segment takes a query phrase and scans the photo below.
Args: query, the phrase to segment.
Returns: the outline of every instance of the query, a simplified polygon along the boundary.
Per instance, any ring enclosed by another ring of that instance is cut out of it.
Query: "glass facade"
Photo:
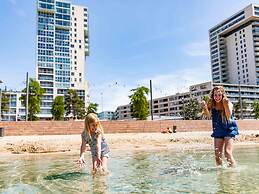
[[[50,114],[51,103],[53,102],[55,88],[62,88],[66,89],[70,88],[70,71],[71,67],[70,62],[70,21],[71,19],[70,14],[71,4],[67,2],[62,1],[48,0],[38,0],[38,6],[37,17],[38,21],[37,26],[37,65],[38,67],[37,78],[40,83],[41,87],[45,88],[45,93],[42,100],[41,113],[44,114]]]
[[[245,13],[244,11],[240,11],[240,12],[236,14],[230,18],[211,29],[210,29],[209,33],[210,39],[210,44],[212,75],[212,79],[214,83],[227,82],[228,82],[229,77],[228,76],[227,59],[227,55],[225,39],[224,37],[220,35],[220,33],[234,25],[241,21],[245,19]]]

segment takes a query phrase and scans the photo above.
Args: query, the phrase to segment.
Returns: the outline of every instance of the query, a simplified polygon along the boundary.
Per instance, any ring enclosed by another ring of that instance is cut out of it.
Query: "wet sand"
[[[176,133],[169,134],[155,133],[127,133],[105,134],[105,136],[112,151],[122,151],[161,150],[174,150],[176,151],[190,149],[208,149],[213,148],[213,140],[210,136],[211,132],[178,132]],[[0,153],[3,154],[46,153],[55,153],[60,152],[79,153],[81,142],[81,135],[53,135],[49,136],[8,136],[0,138]],[[245,131],[241,131],[239,136],[235,139],[235,146],[259,146],[259,130],[247,130]]]

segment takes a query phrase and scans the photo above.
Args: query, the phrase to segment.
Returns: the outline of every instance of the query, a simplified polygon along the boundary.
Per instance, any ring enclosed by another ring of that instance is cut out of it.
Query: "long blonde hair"
[[[85,118],[85,130],[87,134],[88,132],[88,134],[91,139],[90,124],[92,123],[96,123],[97,125],[97,129],[100,134],[103,135],[104,131],[103,133],[103,129],[99,120],[96,114],[93,113],[89,113]]]
[[[215,108],[216,104],[216,101],[214,99],[214,95],[215,91],[219,91],[218,90],[222,93],[222,101],[223,99],[223,98],[227,98],[227,96],[225,90],[223,86],[214,86],[210,93],[210,98],[208,102],[208,109],[211,114],[212,108]],[[226,115],[224,106],[222,104],[223,111],[221,113],[222,121],[227,122],[225,121],[229,120],[231,115],[227,117],[227,115]]]

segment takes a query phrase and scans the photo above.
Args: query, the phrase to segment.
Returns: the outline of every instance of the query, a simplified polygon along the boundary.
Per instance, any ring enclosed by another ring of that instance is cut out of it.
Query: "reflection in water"
[[[223,193],[228,193],[235,194],[240,193],[239,187],[240,185],[238,184],[239,180],[238,181],[240,174],[234,169],[227,169],[219,168],[217,174],[217,181],[219,185],[219,189],[216,193],[218,194]]]
[[[108,176],[109,175],[99,175],[91,177],[93,178],[92,182],[93,180],[92,187],[92,192],[98,194],[103,194],[110,193],[109,191]]]

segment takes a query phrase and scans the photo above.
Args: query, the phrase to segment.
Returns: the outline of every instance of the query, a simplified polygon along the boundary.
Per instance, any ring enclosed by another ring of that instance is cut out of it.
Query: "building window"
[[[79,73],[79,77],[80,76],[83,74]]]
[[[77,61],[75,61],[74,64],[77,65]]]

